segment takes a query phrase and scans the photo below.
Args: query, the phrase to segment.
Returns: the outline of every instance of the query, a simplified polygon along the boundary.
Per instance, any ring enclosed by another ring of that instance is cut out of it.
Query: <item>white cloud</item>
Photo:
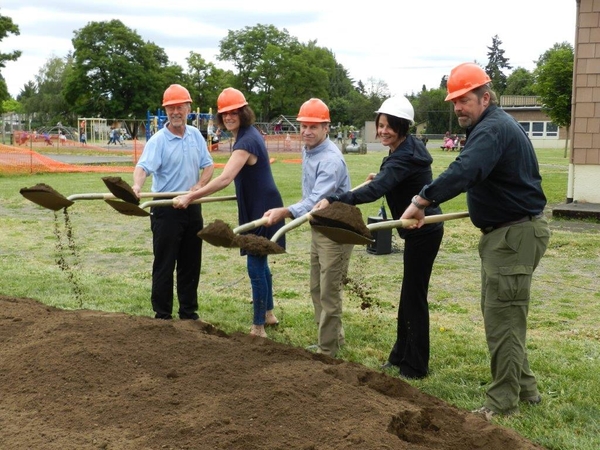
[[[367,82],[369,78],[385,80],[393,93],[418,92],[424,84],[428,88],[436,87],[453,66],[465,61],[487,62],[487,52],[494,35],[498,35],[510,64],[532,70],[538,57],[556,43],[566,41],[574,44],[576,0],[549,2],[545,0],[505,0],[500,3],[464,0],[457,4],[439,0],[425,0],[418,2],[381,1],[374,4],[364,3],[358,8],[342,2],[290,3],[267,0],[256,2],[231,0],[226,3],[183,0],[171,4],[162,0],[131,0],[117,4],[102,1],[34,0],[4,0],[0,14],[11,18],[20,28],[20,36],[10,36],[2,41],[2,52],[19,49],[24,53],[18,61],[8,63],[2,72],[12,96],[17,96],[24,84],[32,79],[51,56],[65,56],[72,48],[71,40],[74,32],[92,21],[119,19],[143,38],[164,48],[171,60],[185,66],[185,59],[192,50],[223,67],[215,58],[220,40],[226,36],[228,31],[258,24],[272,24],[304,42],[315,39],[318,45],[330,49],[355,81]]]

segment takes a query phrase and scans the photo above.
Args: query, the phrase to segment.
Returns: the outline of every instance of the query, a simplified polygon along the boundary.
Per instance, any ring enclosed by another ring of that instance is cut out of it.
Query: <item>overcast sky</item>
[[[386,81],[392,94],[419,92],[424,84],[428,88],[438,87],[442,77],[450,72],[451,68],[465,61],[476,61],[485,66],[493,35],[498,35],[511,66],[533,70],[537,58],[556,43],[567,41],[574,45],[576,20],[576,0],[503,0],[499,1],[463,0],[456,2],[445,0],[381,0],[374,2],[317,1],[306,2],[259,0],[196,1],[130,0],[115,2],[87,0],[1,0],[0,15],[9,17],[19,26],[20,36],[8,36],[0,44],[2,53],[20,49],[23,55],[15,62],[8,62],[2,72],[12,96],[18,95],[24,84],[33,79],[49,58],[54,56],[63,57],[72,49],[73,32],[94,21],[120,20],[144,39],[163,48],[171,60],[187,68],[185,59],[192,50],[221,68],[230,68],[215,59],[220,41],[230,29],[235,31],[258,24],[273,25],[280,30],[285,29],[301,42],[316,40],[319,46],[330,49],[355,81],[361,80],[367,85],[370,78]]]

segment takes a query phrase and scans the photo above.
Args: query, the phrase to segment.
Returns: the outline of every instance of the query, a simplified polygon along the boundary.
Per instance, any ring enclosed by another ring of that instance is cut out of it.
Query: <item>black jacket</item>
[[[477,227],[484,228],[520,219],[526,216],[534,216],[542,212],[546,204],[546,199],[541,186],[541,178],[536,155],[530,140],[516,120],[495,105],[491,105],[485,110],[480,119],[475,125],[467,129],[467,139],[464,147],[458,156],[442,174],[420,192],[421,197],[439,204],[467,191],[467,203],[471,221]]]
[[[417,194],[427,183],[431,183],[432,177],[431,163],[434,161],[422,141],[409,134],[404,141],[392,152],[384,158],[380,167],[380,171],[369,184],[355,191],[347,192],[341,195],[329,197],[328,201],[339,201],[349,204],[355,205],[372,202],[385,196],[392,218],[398,220],[410,203],[413,196]],[[398,232],[403,239],[412,234],[424,234],[443,227],[442,223],[424,225],[421,229],[410,230],[399,228]],[[439,206],[433,205],[425,210],[426,215],[441,214]]]

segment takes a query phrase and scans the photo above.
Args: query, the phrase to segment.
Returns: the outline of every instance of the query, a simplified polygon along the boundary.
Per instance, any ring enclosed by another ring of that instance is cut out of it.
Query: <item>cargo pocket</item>
[[[502,302],[515,302],[515,304],[524,304],[528,302],[530,297],[530,289],[533,270],[532,266],[522,265],[517,265],[508,267],[499,267],[498,294],[498,300]]]

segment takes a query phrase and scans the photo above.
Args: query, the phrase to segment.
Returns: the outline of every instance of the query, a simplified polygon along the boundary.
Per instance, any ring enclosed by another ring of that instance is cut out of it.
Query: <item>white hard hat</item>
[[[402,96],[396,96],[388,98],[384,101],[379,110],[375,111],[377,114],[382,113],[405,119],[410,121],[411,125],[415,124],[414,123],[414,108],[406,97]]]

